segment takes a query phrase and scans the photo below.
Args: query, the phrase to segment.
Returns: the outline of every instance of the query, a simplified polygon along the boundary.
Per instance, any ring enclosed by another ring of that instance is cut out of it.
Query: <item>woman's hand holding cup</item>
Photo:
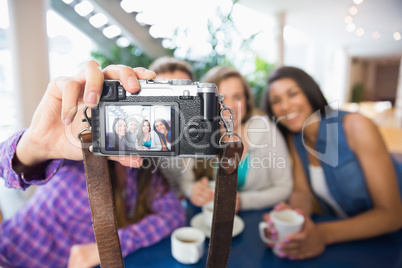
[[[289,238],[290,236],[299,232],[302,230],[305,219],[304,215],[302,214],[300,210],[293,210],[288,204],[282,203],[275,206],[274,210],[267,214],[263,216],[264,221],[260,222],[259,227],[259,231],[261,240],[267,244],[267,246],[272,247],[274,254],[280,257],[284,257],[287,255],[282,251],[283,245],[289,242]]]
[[[311,258],[322,254],[324,252],[326,245],[325,233],[322,229],[322,225],[315,224],[310,217],[305,216],[305,220],[301,231],[294,234],[288,236],[286,242],[276,246],[282,252],[281,256],[287,256],[289,259],[296,260]],[[302,213],[299,209],[297,213]]]

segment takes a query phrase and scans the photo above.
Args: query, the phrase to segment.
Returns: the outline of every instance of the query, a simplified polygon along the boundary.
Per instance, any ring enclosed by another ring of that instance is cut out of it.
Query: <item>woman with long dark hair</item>
[[[162,119],[157,119],[154,121],[154,125],[153,127],[154,131],[157,136],[153,141],[154,146],[152,146],[154,149],[164,151],[170,151],[171,149],[171,129],[169,125],[166,120]]]
[[[122,118],[118,117],[116,117],[113,122],[112,127],[112,132],[107,134],[106,141],[106,150],[124,150],[129,149],[128,142],[126,137],[127,129],[127,125],[126,121]]]
[[[297,209],[306,217],[302,231],[286,238],[284,242],[275,247],[280,250],[279,256],[294,259],[302,259],[314,257],[323,253],[327,245],[354,240],[364,239],[396,231],[402,227],[402,203],[401,199],[402,173],[390,155],[377,128],[371,120],[360,114],[346,112],[330,108],[319,87],[312,77],[302,70],[294,67],[283,67],[274,71],[269,77],[265,103],[266,112],[278,123],[286,137],[293,162],[294,188],[288,204],[282,203],[277,206],[278,210],[288,207]],[[339,220],[320,223],[315,223],[310,219],[313,211],[339,217]],[[266,229],[266,235],[276,237],[276,230],[272,227]],[[263,216],[269,224],[269,214]]]

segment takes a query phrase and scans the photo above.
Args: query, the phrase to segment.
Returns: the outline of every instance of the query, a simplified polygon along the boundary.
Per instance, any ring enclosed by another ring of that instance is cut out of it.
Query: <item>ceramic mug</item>
[[[280,243],[288,236],[295,233],[301,231],[304,221],[304,216],[298,213],[292,209],[283,209],[285,210],[273,211],[269,214],[270,218],[273,223],[273,227],[277,230],[277,240],[273,240],[265,236],[264,230],[269,227],[268,223],[264,221],[259,223],[259,232],[261,240],[266,243],[274,243],[272,244]],[[278,256],[279,251],[273,246],[273,252]]]
[[[171,238],[171,249],[173,257],[179,262],[185,264],[194,264],[198,262],[202,258],[204,254],[205,244],[205,234],[201,230],[191,227],[182,227],[177,229],[172,233]]]

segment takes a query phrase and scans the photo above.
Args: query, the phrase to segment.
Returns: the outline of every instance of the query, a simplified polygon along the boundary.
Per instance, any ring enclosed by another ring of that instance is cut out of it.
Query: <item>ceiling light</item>
[[[138,23],[142,25],[154,25],[155,23],[155,19],[153,15],[149,13],[145,13],[141,12],[142,13],[138,13],[135,18]]]
[[[171,48],[173,47],[173,43],[172,40],[166,38],[162,40],[162,46],[165,48]]]
[[[355,29],[356,28],[355,24],[351,23],[347,25],[346,28],[348,32],[353,32]]]
[[[346,21],[344,22],[348,24],[353,22],[353,18],[351,16],[346,16],[348,17],[345,17],[344,21]]]
[[[92,4],[86,0],[79,3],[80,4],[75,5],[74,9],[79,15],[84,17],[92,12],[94,8]]]
[[[361,4],[363,1],[364,0],[353,0],[353,2],[357,5]]]
[[[401,34],[399,32],[395,32],[393,35],[394,39],[397,41],[401,40]]]
[[[63,2],[67,4],[71,4],[74,0],[63,0]]]
[[[376,39],[380,38],[380,33],[378,31],[374,31],[372,34],[372,36],[375,40]]]
[[[356,6],[352,6],[351,8],[350,6],[349,13],[352,15],[356,15],[358,12],[358,10]]]
[[[153,38],[156,38],[163,37],[163,31],[161,31],[160,27],[158,27],[154,25],[150,27],[149,32]]]
[[[356,31],[357,36],[361,36],[364,35],[365,32],[363,28],[358,28]]]
[[[111,39],[115,37],[120,35],[121,34],[121,30],[118,26],[114,25],[112,25],[103,29],[103,33],[107,38]]]
[[[120,5],[123,10],[128,13],[137,12],[143,11],[142,10],[143,8],[142,1],[124,0],[120,2]]]
[[[108,19],[103,13],[99,13],[89,18],[89,21],[94,27],[98,28],[107,24],[109,20]]]
[[[130,41],[125,37],[121,37],[117,39],[116,44],[120,47],[128,47],[130,45]]]

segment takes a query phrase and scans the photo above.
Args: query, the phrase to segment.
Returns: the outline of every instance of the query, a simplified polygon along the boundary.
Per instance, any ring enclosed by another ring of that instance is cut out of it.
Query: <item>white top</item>
[[[274,123],[266,117],[258,116],[254,116],[245,124],[247,136],[243,137],[243,142],[248,142],[249,164],[245,183],[239,191],[240,199],[240,210],[263,209],[274,205],[289,198],[293,187],[293,180],[291,172],[291,165],[286,144],[284,139]],[[181,186],[183,193],[188,197],[190,197],[192,189],[195,183],[195,176],[193,169],[197,162],[204,163],[199,160],[191,159],[186,159],[183,163],[182,171]]]
[[[150,150],[162,151],[162,144],[159,136],[153,129],[151,132],[151,145]],[[171,150],[171,143],[167,141],[166,142],[166,146],[168,150]]]
[[[335,200],[329,190],[325,179],[325,175],[322,167],[321,166],[317,166],[309,165],[310,175],[311,184],[313,192],[324,201],[334,210],[337,215],[338,216],[342,218],[348,218],[347,214],[346,214]]]

